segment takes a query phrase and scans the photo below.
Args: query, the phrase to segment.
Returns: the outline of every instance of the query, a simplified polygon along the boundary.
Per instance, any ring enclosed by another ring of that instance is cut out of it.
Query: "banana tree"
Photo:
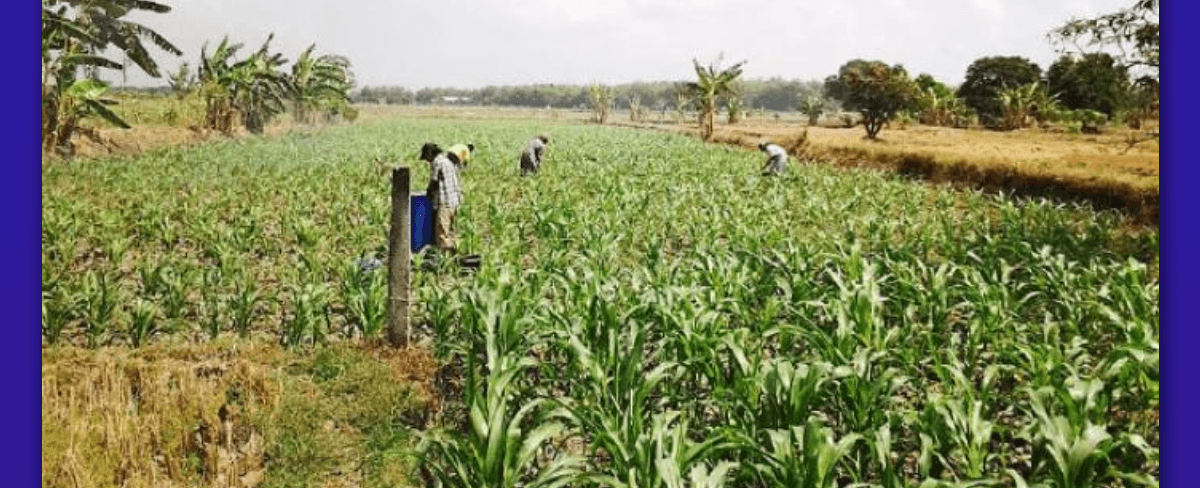
[[[291,85],[286,74],[280,68],[287,62],[279,53],[269,53],[269,44],[274,37],[272,33],[259,49],[244,60],[230,63],[242,44],[230,44],[227,37],[223,39],[211,56],[207,54],[206,46],[202,48],[199,72],[201,91],[206,101],[206,127],[226,133],[232,132],[235,120],[240,116],[243,124],[251,133],[261,134],[266,124],[271,118],[285,110],[284,101],[291,96]]]
[[[614,95],[612,88],[601,84],[593,84],[588,91],[592,110],[596,117],[596,121],[600,124],[604,124],[610,112]]]
[[[42,62],[43,150],[71,152],[70,138],[78,131],[81,121],[90,117],[101,118],[119,127],[128,128],[127,124],[105,107],[116,102],[102,97],[107,86],[97,80],[77,80],[80,68],[94,73],[100,69],[124,69],[121,64],[97,54],[114,47],[151,77],[160,77],[158,68],[142,40],[147,40],[162,50],[175,55],[183,54],[180,50],[155,31],[143,25],[122,18],[133,11],[170,12],[170,6],[146,0],[42,0]]]
[[[815,96],[808,96],[802,101],[798,107],[799,111],[808,117],[808,125],[813,126],[817,125],[820,117],[824,112],[825,108],[825,103],[823,99]]]
[[[232,60],[237,51],[243,47],[242,43],[231,44],[226,36],[210,56],[207,51],[207,43],[201,47],[200,62],[197,69],[197,74],[200,94],[205,100],[206,106],[204,127],[227,134],[231,133],[238,116],[238,109],[233,99],[232,86]]]
[[[700,130],[702,139],[706,141],[710,140],[714,129],[716,112],[720,97],[730,95],[736,95],[734,83],[742,73],[742,67],[746,61],[739,62],[723,70],[718,70],[717,66],[718,62],[702,67],[698,61],[693,60],[697,81],[688,83],[688,88],[700,110],[699,119]]]
[[[69,143],[75,133],[82,133],[94,139],[98,137],[93,130],[80,125],[81,120],[91,117],[98,117],[120,128],[129,129],[129,125],[107,107],[118,102],[104,97],[109,87],[103,82],[91,79],[74,80],[68,85],[47,90],[43,87],[43,149],[47,151],[57,150],[65,154],[71,154],[73,146]]]
[[[318,56],[313,55],[315,43],[303,51],[292,66],[290,78],[293,102],[293,113],[297,121],[304,123],[311,123],[315,113],[323,107],[333,110],[349,102],[349,91],[353,83],[349,70],[350,62],[345,57],[329,54]]]

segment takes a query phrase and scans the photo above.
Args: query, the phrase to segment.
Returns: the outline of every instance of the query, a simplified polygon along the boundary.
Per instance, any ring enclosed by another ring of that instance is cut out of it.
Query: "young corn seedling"
[[[956,478],[974,480],[981,478],[990,456],[990,442],[994,423],[983,418],[984,410],[982,401],[972,401],[968,398],[950,398],[939,395],[930,399],[919,418],[918,428],[927,449],[931,447],[935,451],[923,453],[922,458],[930,460],[921,469],[928,475],[940,479],[946,470],[953,472]]]
[[[131,343],[135,348],[140,347],[148,341],[157,330],[157,316],[159,312],[159,307],[153,303],[139,298],[135,300],[132,310],[130,312],[130,324],[129,335]]]
[[[249,275],[243,275],[240,281],[235,282],[235,292],[229,304],[233,317],[233,327],[241,337],[248,337],[250,330],[250,326],[257,312],[257,307],[263,300],[257,285]]]
[[[861,438],[859,434],[849,434],[835,440],[833,431],[816,420],[803,425],[798,425],[787,428],[766,431],[766,442],[759,449],[758,460],[751,467],[763,484],[772,487],[813,488],[829,488],[838,485],[838,476],[835,472],[837,464],[848,455]]]
[[[56,289],[52,291],[43,291],[41,308],[42,314],[42,335],[47,344],[53,345],[57,343],[66,327],[79,313],[80,304],[75,301],[75,295],[68,294],[60,290]]]
[[[1114,446],[1114,439],[1107,433],[1105,424],[1096,424],[1088,420],[1075,424],[1069,417],[1049,413],[1043,399],[1049,395],[1039,392],[1032,395],[1031,407],[1036,417],[1034,469],[1044,474],[1055,488],[1080,488],[1096,486],[1110,477],[1108,471],[1108,455]]]
[[[310,284],[292,288],[292,309],[290,317],[285,318],[282,327],[281,343],[285,346],[294,347],[307,341],[312,344],[323,343],[329,327],[329,316],[327,296],[328,292],[323,284]]]
[[[386,269],[381,267],[366,269],[356,264],[343,267],[342,300],[347,310],[352,326],[357,328],[362,337],[371,338],[376,337],[381,333],[387,322],[387,304]]]
[[[104,273],[89,271],[85,276],[83,284],[82,295],[85,331],[88,347],[95,348],[100,345],[102,337],[108,333],[109,325],[116,313],[120,304],[121,294],[117,283],[112,282]]]
[[[486,377],[476,375],[474,361],[469,361],[469,375],[466,398],[469,410],[469,427],[466,432],[439,430],[423,435],[419,448],[422,471],[434,482],[443,487],[556,487],[570,481],[577,472],[578,459],[563,455],[544,465],[538,462],[538,453],[544,444],[564,432],[563,424],[554,419],[555,415],[537,416],[538,410],[544,402],[540,399],[530,400],[523,404],[514,404],[516,378],[534,363],[530,358],[518,358],[514,354],[500,357],[488,357],[488,363],[492,365]]]

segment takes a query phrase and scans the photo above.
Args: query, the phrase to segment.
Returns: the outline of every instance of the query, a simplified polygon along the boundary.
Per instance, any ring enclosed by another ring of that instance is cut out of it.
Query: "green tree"
[[[743,100],[739,97],[729,97],[726,101],[726,109],[728,117],[728,124],[737,124],[745,114],[745,105]]]
[[[997,99],[1001,108],[1001,117],[999,127],[1004,130],[1010,130],[1028,127],[1032,118],[1040,118],[1042,113],[1056,103],[1055,99],[1046,90],[1043,85],[1037,82],[1019,86],[1002,88],[997,95]]]
[[[151,77],[161,77],[158,67],[143,41],[148,41],[164,51],[179,56],[182,52],[161,35],[148,27],[124,18],[133,11],[164,13],[171,11],[169,6],[147,0],[42,0],[42,144],[44,150],[69,154],[74,149],[71,140],[77,131],[94,137],[94,133],[79,126],[84,119],[97,117],[119,127],[128,128],[128,124],[106,107],[117,102],[104,97],[109,86],[93,77],[99,69],[123,69],[123,65],[100,55],[113,47]],[[91,78],[78,79],[84,69],[92,74]]]
[[[1071,109],[1091,109],[1104,113],[1110,117],[1121,107],[1130,94],[1131,84],[1126,67],[1120,64],[1108,53],[1090,53],[1079,57],[1072,55],[1063,55],[1048,68],[1046,75],[1047,83],[1051,93],[1057,94],[1058,101],[1064,106]]]
[[[291,85],[294,117],[301,123],[312,123],[314,113],[324,110],[328,113],[344,109],[349,102],[349,92],[353,85],[349,59],[341,56],[329,54],[314,56],[315,43],[304,50],[293,64],[289,81]]]
[[[688,83],[688,88],[699,111],[699,123],[702,140],[708,141],[711,137],[714,130],[716,112],[721,96],[736,96],[734,83],[742,73],[742,67],[746,61],[739,62],[723,70],[718,70],[719,60],[707,66],[702,66],[698,61],[693,60],[697,81]]]
[[[959,88],[957,94],[980,117],[980,121],[990,126],[1000,126],[1003,121],[1003,109],[998,98],[1001,89],[1023,86],[1041,81],[1041,69],[1034,63],[1025,58],[1016,56],[995,56],[981,58],[973,62],[968,68],[964,82]]]
[[[171,89],[180,99],[184,98],[191,93],[194,88],[195,80],[190,71],[189,64],[183,61],[177,71],[171,74],[168,79],[168,83]]]
[[[596,117],[596,121],[601,124],[604,124],[611,110],[614,97],[612,88],[597,83],[592,85],[589,91],[590,105]]]
[[[833,92],[839,95],[844,108],[861,113],[868,138],[875,139],[884,125],[901,111],[913,105],[917,89],[915,84],[901,65],[890,66],[880,61],[853,60],[842,66],[836,80],[832,85]],[[831,84],[827,82],[826,87],[830,88]]]
[[[202,92],[206,100],[206,126],[226,133],[231,133],[236,119],[240,116],[242,123],[251,133],[260,134],[271,118],[285,110],[284,102],[290,98],[291,83],[281,67],[287,62],[279,53],[269,53],[269,44],[275,34],[271,34],[258,51],[241,61],[233,62],[233,55],[241,48],[242,44],[230,44],[227,37],[223,39],[211,56],[207,55],[207,45],[202,47],[199,74]]]
[[[954,93],[947,85],[934,79],[931,75],[922,73],[914,80],[918,89],[916,104],[919,112],[918,119],[922,124],[940,126],[956,126],[961,125],[965,118],[966,108],[961,99],[957,98]]]
[[[807,116],[809,125],[817,125],[820,117],[824,112],[825,108],[825,102],[821,97],[809,95],[798,105],[798,110]]]
[[[1049,32],[1047,37],[1063,52],[1087,53],[1113,48],[1119,53],[1114,57],[1117,65],[1132,69],[1141,68],[1147,71],[1147,75],[1157,81],[1159,74],[1159,23],[1158,0],[1136,0],[1132,7],[1093,18],[1073,19]]]
[[[926,73],[922,73],[915,78],[914,81],[921,92],[931,91],[937,96],[942,99],[953,97],[953,91],[945,84],[935,79],[930,75]]]

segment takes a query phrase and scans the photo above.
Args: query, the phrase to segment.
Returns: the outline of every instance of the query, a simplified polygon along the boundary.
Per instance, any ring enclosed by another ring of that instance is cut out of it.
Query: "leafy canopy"
[[[1025,58],[1017,56],[993,56],[978,59],[968,67],[965,79],[958,91],[958,95],[969,107],[975,111],[983,122],[989,125],[998,124],[1003,118],[1003,109],[998,98],[1000,91],[1006,88],[1013,88],[1041,82],[1041,67]]]
[[[841,67],[837,78],[827,81],[826,88],[827,92],[842,102],[843,107],[848,110],[857,111],[862,115],[868,138],[874,139],[885,123],[895,116],[898,112],[912,106],[917,92],[917,86],[909,77],[907,71],[901,65],[889,66],[881,61],[852,60]]]
[[[1132,7],[1092,18],[1073,19],[1049,32],[1047,36],[1051,42],[1059,46],[1060,52],[1093,53],[1109,48],[1115,49],[1116,53],[1113,57],[1119,65],[1130,68],[1142,68],[1150,78],[1157,80],[1159,76],[1159,23],[1158,0],[1136,0]]]

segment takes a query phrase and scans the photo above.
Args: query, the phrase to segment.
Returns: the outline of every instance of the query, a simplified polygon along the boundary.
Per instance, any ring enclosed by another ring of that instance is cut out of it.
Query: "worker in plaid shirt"
[[[454,227],[457,211],[462,199],[462,194],[458,176],[458,169],[447,153],[434,143],[425,143],[421,150],[421,159],[430,163],[430,179],[426,190],[426,194],[435,212],[435,243],[440,250],[452,253],[457,250],[457,245]]]

